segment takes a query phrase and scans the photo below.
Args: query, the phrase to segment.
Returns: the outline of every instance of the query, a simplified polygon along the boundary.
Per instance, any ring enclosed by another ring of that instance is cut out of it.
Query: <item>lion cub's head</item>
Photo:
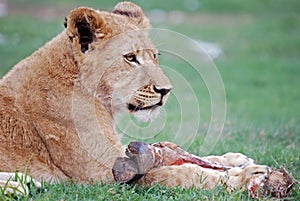
[[[148,20],[144,15],[141,8],[130,2],[122,2],[117,5],[112,12],[97,11],[90,8],[81,7],[71,11],[66,19],[66,33],[70,40],[70,49],[79,67],[79,82],[88,93],[93,96],[105,106],[107,110],[113,114],[119,111],[128,111],[136,116],[139,120],[146,121],[151,119],[157,116],[160,106],[164,105],[172,87],[168,79],[164,74],[161,69],[158,62],[158,51],[149,38],[146,31],[149,26]]]

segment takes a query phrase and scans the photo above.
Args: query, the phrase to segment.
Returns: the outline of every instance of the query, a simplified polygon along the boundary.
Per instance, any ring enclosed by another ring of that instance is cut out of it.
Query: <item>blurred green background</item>
[[[152,27],[171,29],[194,39],[212,42],[217,44],[223,49],[223,55],[214,61],[222,77],[226,91],[227,107],[227,116],[223,136],[212,153],[219,154],[230,151],[242,152],[254,158],[259,162],[278,167],[283,164],[298,180],[300,173],[300,0],[254,0],[250,1],[230,0],[223,1],[215,0],[153,0],[149,1],[135,0],[136,4],[140,5],[153,22]],[[79,5],[89,6],[100,9],[111,10],[118,1],[62,0],[43,1],[37,0],[0,0],[0,5],[5,3],[7,9],[0,18],[0,77],[4,75],[12,66],[49,40],[63,29],[63,20],[69,10]],[[205,105],[210,103],[209,97],[206,91],[199,88],[197,95]],[[202,145],[200,138],[188,149],[196,154],[200,154],[197,147]],[[173,122],[165,128],[170,129],[178,122],[175,116]],[[299,184],[292,196],[299,198]],[[173,61],[169,61],[174,68],[182,64]],[[197,81],[192,86],[197,91]],[[187,76],[189,80],[193,80],[192,74]],[[172,108],[172,102],[165,107]],[[209,109],[203,109],[202,111],[209,113]],[[207,121],[210,117],[204,115]]]
[[[217,43],[223,48],[224,56],[215,61],[225,83],[228,105],[228,119],[231,123],[238,122],[237,126],[244,123],[253,126],[270,126],[298,122],[300,118],[299,68],[300,44],[300,24],[299,20],[300,2],[296,0],[283,1],[279,0],[271,0],[246,2],[237,0],[230,0],[222,2],[215,0],[199,0],[145,1],[138,0],[132,1],[138,4],[151,16],[155,19],[154,27],[171,29],[192,38]],[[8,7],[8,15],[0,18],[0,28],[1,40],[0,44],[1,62],[0,76],[5,74],[13,65],[49,40],[63,29],[62,22],[70,9],[80,5],[85,5],[110,11],[118,1],[114,0],[110,1],[78,1],[56,0],[50,1],[28,0],[11,0],[7,1]],[[173,11],[178,11],[177,19],[171,19]]]

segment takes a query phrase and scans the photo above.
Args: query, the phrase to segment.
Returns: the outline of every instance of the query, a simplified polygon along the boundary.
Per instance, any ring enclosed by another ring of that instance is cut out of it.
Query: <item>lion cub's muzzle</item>
[[[154,85],[147,85],[143,87],[142,87],[135,92],[130,101],[128,104],[128,109],[133,112],[141,110],[152,110],[159,106],[162,106],[165,102],[171,90],[171,88],[160,88]]]

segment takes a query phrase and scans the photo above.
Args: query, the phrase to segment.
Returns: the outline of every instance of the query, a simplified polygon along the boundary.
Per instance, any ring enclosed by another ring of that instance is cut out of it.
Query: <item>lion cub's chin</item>
[[[145,122],[152,121],[157,118],[160,112],[159,108],[155,108],[154,110],[140,110],[132,113],[135,117],[137,119],[142,122]]]

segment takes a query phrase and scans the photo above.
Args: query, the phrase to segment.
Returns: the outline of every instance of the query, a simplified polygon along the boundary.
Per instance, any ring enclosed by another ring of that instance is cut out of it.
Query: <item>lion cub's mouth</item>
[[[155,119],[158,116],[159,112],[159,107],[163,106],[167,99],[171,88],[165,89],[164,88],[160,89],[152,85],[148,85],[139,89],[135,92],[127,105],[128,110],[133,113],[136,118],[142,121],[147,121]]]
[[[133,105],[135,104],[130,104],[129,102],[128,106],[128,110],[132,112],[140,111],[145,110],[153,110],[157,108],[158,107],[163,105],[162,101],[161,101],[156,104],[144,107]]]
[[[139,121],[144,122],[148,122],[153,120],[157,118],[160,112],[159,107],[164,104],[161,101],[157,103],[152,105],[144,106],[137,106],[133,104],[130,103],[128,104],[127,105],[129,112],[131,112]]]

